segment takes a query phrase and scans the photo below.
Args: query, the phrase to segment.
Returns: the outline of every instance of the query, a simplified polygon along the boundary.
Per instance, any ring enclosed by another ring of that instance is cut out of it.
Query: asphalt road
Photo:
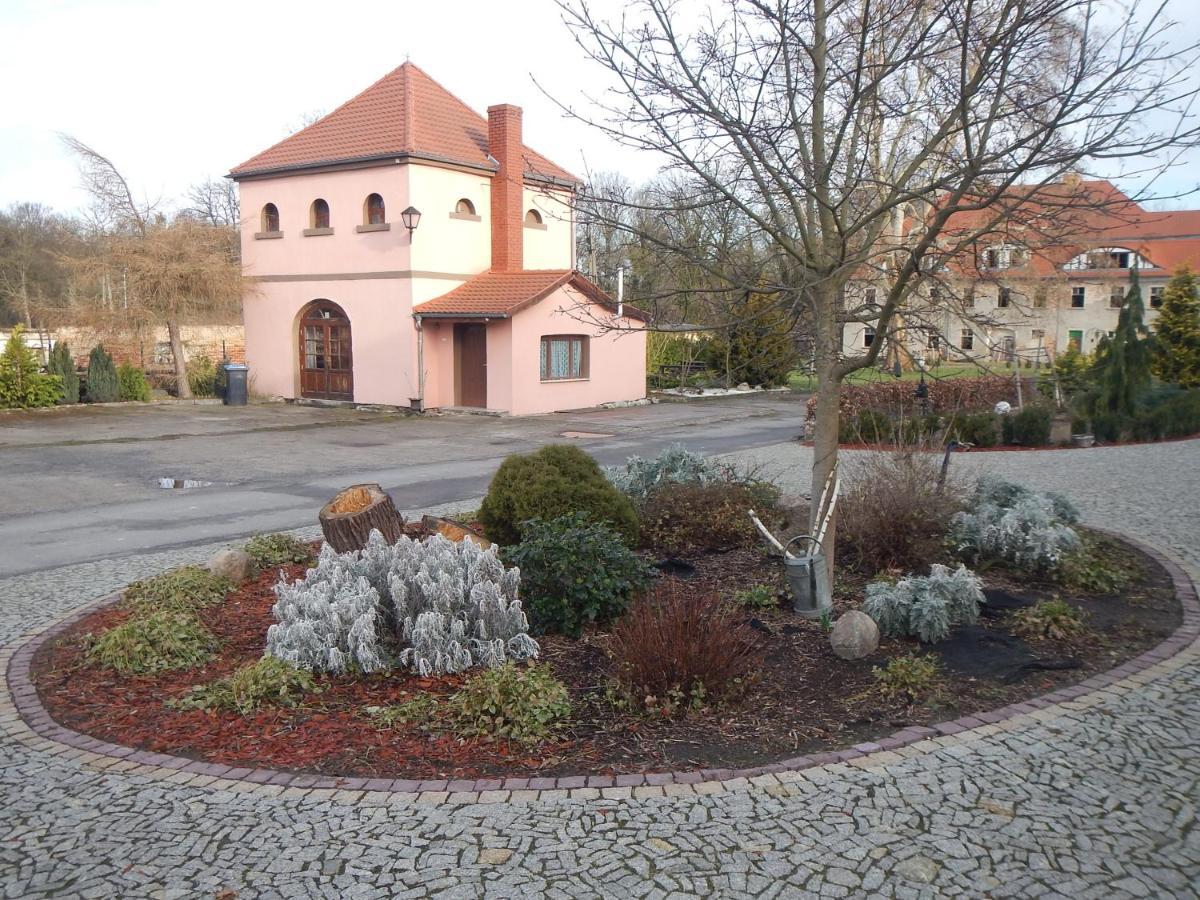
[[[503,457],[553,442],[576,442],[604,464],[620,464],[631,454],[650,455],[675,442],[701,453],[719,453],[788,441],[801,431],[803,397],[777,394],[523,418],[475,416],[408,417],[392,413],[275,404],[240,408],[192,405],[82,409],[0,416],[0,462],[5,477],[0,494],[0,577],[202,543],[315,524],[318,508],[341,487],[357,482],[378,482],[409,512],[480,496]],[[202,481],[207,485],[190,489],[159,488],[159,478]]]

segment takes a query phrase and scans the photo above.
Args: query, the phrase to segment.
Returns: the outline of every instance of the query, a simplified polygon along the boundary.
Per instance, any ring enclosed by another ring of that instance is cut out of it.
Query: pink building
[[[521,143],[521,109],[498,104],[482,118],[411,63],[406,63],[325,117],[232,170],[241,196],[243,265],[252,286],[244,301],[246,355],[255,392],[266,395],[433,408],[467,407],[530,415],[645,397],[645,337],[642,312],[616,303],[574,269],[574,198],[578,179]]]

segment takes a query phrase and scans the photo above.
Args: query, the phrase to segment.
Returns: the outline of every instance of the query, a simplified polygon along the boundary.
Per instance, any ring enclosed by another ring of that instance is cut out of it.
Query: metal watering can
[[[793,599],[793,611],[802,617],[814,619],[832,611],[832,598],[830,578],[820,543],[816,538],[810,535],[799,535],[788,542],[784,549],[785,574],[790,586]],[[796,542],[805,542],[806,552],[794,555],[789,551]]]

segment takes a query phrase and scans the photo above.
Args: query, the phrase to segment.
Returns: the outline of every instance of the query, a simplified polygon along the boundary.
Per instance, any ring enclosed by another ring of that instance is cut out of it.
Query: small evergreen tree
[[[50,354],[47,369],[50,374],[57,375],[61,380],[63,395],[60,402],[66,404],[78,403],[80,396],[80,382],[68,344],[64,341],[59,341],[54,346]]]
[[[710,343],[707,363],[715,370],[724,372],[729,386],[744,382],[751,384],[771,386],[785,384],[797,361],[796,343],[792,333],[793,321],[788,311],[770,294],[749,292],[730,308],[728,314],[732,324]]]
[[[1130,416],[1135,412],[1138,398],[1151,382],[1148,331],[1144,323],[1144,308],[1136,272],[1135,268],[1131,272],[1131,284],[1120,311],[1116,330],[1112,338],[1102,343],[1097,351],[1097,369],[1099,376],[1098,410]]]
[[[1182,266],[1175,273],[1164,290],[1162,306],[1155,326],[1151,368],[1154,375],[1163,381],[1189,388],[1200,387],[1200,290],[1195,273],[1187,266]]]
[[[118,401],[120,395],[120,386],[116,369],[112,358],[100,344],[90,351],[86,381],[87,401],[93,403]]]
[[[59,400],[62,392],[61,383],[57,376],[40,373],[36,355],[25,343],[23,335],[24,329],[18,325],[14,329],[0,357],[0,408],[26,408],[52,406]]]
[[[151,390],[145,375],[141,369],[129,364],[122,364],[117,370],[119,389],[119,398],[123,401],[133,401],[148,402],[151,398]]]

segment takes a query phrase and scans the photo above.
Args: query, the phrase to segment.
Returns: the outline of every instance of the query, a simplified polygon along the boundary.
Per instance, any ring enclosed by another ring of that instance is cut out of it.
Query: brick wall
[[[492,180],[490,202],[492,229],[492,271],[520,271],[523,267],[523,183],[522,110],[514,105],[502,104],[488,107],[488,149],[499,164],[498,171]]]

